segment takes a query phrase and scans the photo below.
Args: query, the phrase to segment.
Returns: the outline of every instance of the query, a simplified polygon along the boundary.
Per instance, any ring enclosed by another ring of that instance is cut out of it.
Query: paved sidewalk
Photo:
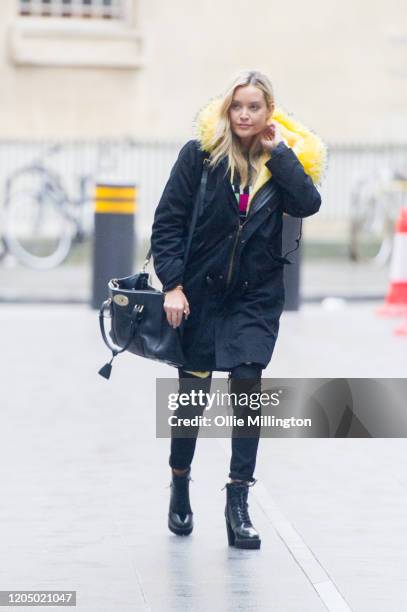
[[[96,374],[109,355],[99,336],[97,313],[86,306],[0,305],[2,395],[0,483],[1,589],[76,589],[78,610],[85,612],[205,612],[209,610],[295,612],[343,611],[366,612],[402,612],[407,598],[407,447],[404,439],[261,439],[256,472],[258,482],[250,491],[250,514],[263,539],[260,551],[243,551],[228,547],[223,514],[230,441],[200,438],[193,467],[191,493],[196,526],[190,538],[177,538],[166,529],[170,475],[168,464],[169,440],[155,438],[155,377],[174,377],[174,369],[127,354],[116,358],[109,382]],[[374,303],[358,303],[334,310],[310,304],[297,313],[283,313],[275,355],[264,377],[405,377],[407,340],[391,335],[399,320],[378,319],[373,313]]]

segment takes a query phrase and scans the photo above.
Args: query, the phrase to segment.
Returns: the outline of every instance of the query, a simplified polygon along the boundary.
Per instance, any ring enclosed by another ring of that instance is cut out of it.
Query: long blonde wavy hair
[[[264,153],[264,149],[261,143],[261,134],[255,136],[246,154],[243,151],[239,140],[232,131],[229,116],[229,110],[232,103],[235,90],[238,86],[253,85],[262,90],[270,118],[274,104],[274,94],[272,84],[266,75],[256,70],[244,70],[234,77],[227,88],[220,107],[220,116],[211,143],[210,166],[215,167],[224,156],[228,159],[227,169],[232,175],[237,167],[242,185],[247,185],[249,177],[249,166],[251,170],[251,184],[254,184],[261,165],[260,158]]]

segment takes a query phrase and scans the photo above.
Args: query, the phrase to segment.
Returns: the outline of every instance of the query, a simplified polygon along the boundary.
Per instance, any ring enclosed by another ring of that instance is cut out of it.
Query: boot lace
[[[238,504],[234,505],[233,508],[236,514],[237,519],[242,523],[246,523],[252,525],[250,517],[248,511],[248,503],[245,498],[245,492],[243,489],[239,494]]]
[[[235,484],[231,484],[230,491],[233,492],[230,501],[230,512],[235,516],[235,520],[240,524],[244,523],[247,527],[253,527],[248,510],[248,504],[247,499],[249,486],[252,486],[258,481],[254,478],[251,483],[247,481],[243,483]],[[222,490],[227,486],[226,484]]]

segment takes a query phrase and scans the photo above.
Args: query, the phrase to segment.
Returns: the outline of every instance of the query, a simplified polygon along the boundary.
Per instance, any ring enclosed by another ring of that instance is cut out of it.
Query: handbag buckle
[[[139,322],[142,318],[142,313],[144,308],[144,304],[136,304],[134,308],[134,312],[136,313],[136,318]]]

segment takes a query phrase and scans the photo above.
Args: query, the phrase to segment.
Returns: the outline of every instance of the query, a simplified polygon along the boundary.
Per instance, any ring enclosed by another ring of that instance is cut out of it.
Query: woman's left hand
[[[272,151],[280,142],[284,141],[281,135],[281,133],[277,124],[275,121],[271,121],[262,132],[261,142],[266,151]]]

